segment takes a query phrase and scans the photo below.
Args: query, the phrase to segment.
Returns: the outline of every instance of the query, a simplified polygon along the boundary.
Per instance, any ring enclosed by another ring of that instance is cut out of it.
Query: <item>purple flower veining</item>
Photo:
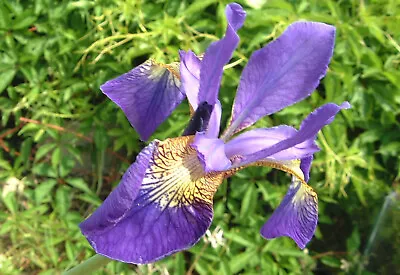
[[[268,128],[254,129],[235,135],[253,124],[262,117],[274,113],[307,97],[312,93],[326,73],[333,51],[335,35],[335,27],[315,22],[295,22],[278,38],[253,54],[243,71],[233,106],[231,119],[224,133],[220,135],[221,104],[217,99],[224,66],[228,63],[239,42],[237,32],[243,25],[246,14],[240,5],[232,3],[226,7],[227,27],[224,38],[210,45],[201,60],[191,51],[180,51],[181,63],[160,64],[150,60],[101,86],[102,91],[123,110],[128,119],[143,140],[147,140],[155,130],[187,96],[192,112],[189,125],[182,136],[159,141],[155,140],[142,150],[135,161],[124,174],[119,184],[96,211],[80,225],[81,230],[97,253],[124,262],[140,264],[153,262],[173,253],[193,246],[205,233],[213,219],[213,197],[218,187],[225,178],[248,166],[267,166],[282,170],[292,175],[292,182],[287,193],[281,203],[261,229],[262,236],[268,239],[283,236],[291,238],[303,249],[315,233],[318,217],[317,195],[307,183],[313,154],[320,150],[315,142],[316,135],[324,126],[332,122],[338,111],[351,107],[347,101],[339,105],[331,103],[321,106],[306,117],[299,129],[284,125]]]

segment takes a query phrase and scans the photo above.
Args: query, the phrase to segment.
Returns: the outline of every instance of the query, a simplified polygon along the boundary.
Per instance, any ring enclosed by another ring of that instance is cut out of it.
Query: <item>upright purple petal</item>
[[[155,130],[171,113],[181,102],[185,96],[180,90],[180,84],[178,63],[166,65],[158,64],[151,60],[149,60],[129,72],[107,82],[101,86],[101,90],[115,103],[122,109],[131,124],[139,134],[142,140],[147,140]]]
[[[251,130],[241,134],[225,144],[225,152],[228,158],[237,155],[243,156],[245,157],[265,149],[271,147],[279,142],[283,141],[292,137],[297,134],[297,130],[289,126],[282,125],[276,127]],[[290,160],[303,158],[311,155],[319,150],[318,146],[315,144],[314,139],[310,139],[268,157],[277,160]]]
[[[318,219],[318,206],[317,195],[310,186],[300,181],[294,176],[292,183],[287,193],[281,203],[261,229],[261,235],[268,239],[284,236],[287,236],[293,239],[301,249],[305,248],[306,244],[310,241],[315,232]]]
[[[219,100],[216,100],[216,102],[214,105],[212,113],[210,118],[208,127],[206,131],[206,133],[207,137],[212,138],[217,138],[219,134],[220,128],[220,124],[222,113],[222,109],[221,104]]]
[[[336,114],[341,110],[350,108],[350,104],[347,102],[343,102],[340,106],[332,103],[329,103],[322,106],[314,111],[303,121],[299,131],[295,134],[286,139],[279,142],[269,147],[247,156],[241,161],[240,165],[244,165],[261,160],[288,149],[291,148],[308,140],[313,140],[319,131],[326,125],[330,124],[333,120]]]
[[[313,158],[313,155],[306,157],[301,159],[300,168],[302,171],[304,175],[304,178],[305,182],[308,182],[310,173],[310,170]]]
[[[231,124],[227,131],[227,137],[238,131],[251,125],[263,116],[274,113],[307,97],[318,85],[320,80],[326,73],[333,51],[335,36],[335,27],[321,23],[309,22],[296,22],[289,26],[285,32],[277,39],[254,53],[243,71],[234,104]]]
[[[206,175],[197,157],[197,153],[190,145],[193,140],[193,136],[186,136],[153,143],[138,156],[138,160],[131,167],[124,176],[120,184],[110,195],[103,204],[87,220],[80,224],[81,230],[97,253],[113,259],[129,263],[142,264],[153,262],[173,253],[190,247],[196,243],[204,234],[210,225],[213,215],[213,196],[218,186],[222,183],[223,175],[211,174]]]
[[[181,50],[179,53],[180,55],[180,72],[181,80],[182,86],[181,84],[181,89],[186,95],[190,104],[195,111],[199,103],[198,98],[200,82],[200,72],[201,62],[199,58],[191,51],[186,52]]]
[[[243,24],[246,16],[245,12],[239,4],[232,3],[227,6],[225,11],[226,13],[228,24],[225,36],[220,40],[211,44],[208,48],[201,63],[200,78],[200,88],[198,98],[198,102],[206,101],[213,106],[218,98],[218,94],[224,66],[228,63],[232,56],[232,54],[239,42],[239,38],[236,32]]]

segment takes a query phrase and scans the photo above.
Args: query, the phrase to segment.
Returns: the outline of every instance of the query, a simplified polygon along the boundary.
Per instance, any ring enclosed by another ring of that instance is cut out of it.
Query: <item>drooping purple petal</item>
[[[153,262],[173,253],[190,247],[196,243],[209,227],[213,216],[212,202],[214,193],[223,179],[223,175],[206,175],[197,157],[196,151],[189,146],[194,137],[179,137],[161,142],[154,142],[150,150],[138,157],[138,161],[126,173],[117,189],[111,193],[104,203],[96,212],[80,225],[82,232],[86,237],[97,253],[113,259],[129,263],[142,264]],[[123,191],[136,190],[132,196],[126,195]],[[152,155],[148,156],[152,149]],[[125,207],[119,207],[121,203]]]
[[[199,103],[198,98],[200,82],[200,72],[201,62],[199,58],[191,51],[186,52],[181,50],[179,51],[181,63],[180,64],[181,88],[181,89],[186,95],[190,104],[195,111]]]
[[[101,90],[115,103],[122,109],[131,124],[139,134],[142,140],[147,140],[155,130],[171,113],[181,102],[185,96],[180,90],[180,84],[178,63],[166,65],[158,64],[150,59],[129,72],[107,82],[101,86]]]
[[[94,235],[101,234],[116,225],[116,224],[127,216],[132,207],[141,187],[142,182],[146,175],[146,171],[153,156],[153,153],[156,148],[156,143],[152,142],[140,152],[135,161],[128,169],[123,176],[119,184],[105,200],[101,206],[86,220],[80,224],[81,230],[86,235]]]
[[[301,159],[300,168],[302,171],[304,175],[304,178],[305,182],[308,182],[310,174],[310,170],[313,158],[313,155],[306,157]]]
[[[220,139],[216,138],[210,138],[204,133],[197,133],[193,142],[192,147],[196,149],[199,159],[202,164],[202,166],[206,172],[219,171],[224,171],[229,169],[231,165],[230,161],[227,157],[224,150],[225,146],[224,142]]]
[[[318,85],[320,80],[326,73],[329,62],[332,55],[335,37],[335,27],[321,23],[309,22],[296,22],[289,26],[280,37],[263,48],[253,53],[247,65],[243,71],[234,104],[231,124],[227,131],[228,137],[234,133],[253,124],[263,116],[274,113],[307,97]]]
[[[270,147],[278,143],[294,136],[297,132],[297,130],[289,126],[282,125],[272,128],[256,129],[245,132],[226,143],[225,152],[228,158],[237,155],[245,156],[253,154]],[[279,160],[288,160],[304,158],[311,155],[319,150],[318,146],[315,143],[313,138],[302,142],[294,146],[270,156],[268,158]]]
[[[265,238],[270,239],[283,236],[287,236],[293,239],[301,249],[305,248],[306,244],[310,241],[314,234],[318,219],[318,205],[317,196],[311,187],[294,177],[292,183],[287,193],[281,203],[269,219],[263,226],[260,233]]]
[[[308,140],[314,140],[318,132],[326,125],[330,124],[333,120],[336,114],[341,110],[350,108],[350,104],[347,102],[343,102],[340,106],[332,103],[325,104],[314,111],[303,121],[299,131],[295,134],[290,137],[275,144],[267,148],[247,156],[241,161],[240,165],[245,165],[266,158],[302,143]]]
[[[228,63],[232,56],[232,54],[239,42],[239,38],[236,32],[243,24],[246,16],[245,12],[239,4],[233,3],[227,5],[225,12],[227,17],[228,25],[225,35],[222,39],[211,44],[208,48],[201,63],[200,78],[200,88],[198,98],[198,102],[206,101],[213,106],[218,98],[218,94],[224,66]]]

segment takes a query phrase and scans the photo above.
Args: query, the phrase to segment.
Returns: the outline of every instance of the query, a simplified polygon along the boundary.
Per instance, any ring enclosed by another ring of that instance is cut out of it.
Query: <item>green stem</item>
[[[377,220],[374,225],[373,230],[370,236],[368,241],[363,255],[358,267],[358,274],[362,274],[363,269],[364,270],[365,266],[368,262],[368,259],[370,255],[371,251],[372,248],[375,243],[378,234],[381,229],[384,219],[390,207],[393,203],[393,202],[397,200],[398,196],[399,195],[395,192],[397,191],[393,191],[388,195],[386,197],[383,206],[382,206],[378,216]]]
[[[111,261],[112,260],[108,258],[98,254],[97,254],[82,263],[69,270],[65,272],[64,271],[64,275],[75,275],[90,274],[101,267],[105,265]]]

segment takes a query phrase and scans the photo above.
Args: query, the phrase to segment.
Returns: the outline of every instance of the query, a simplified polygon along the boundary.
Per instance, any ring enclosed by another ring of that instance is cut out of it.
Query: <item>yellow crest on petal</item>
[[[157,147],[154,152],[149,166],[146,171],[146,175],[142,183],[142,187],[148,200],[159,204],[161,208],[170,207],[175,207],[185,205],[190,205],[196,202],[212,205],[214,193],[222,182],[224,177],[223,173],[205,173],[205,172],[197,156],[197,151],[190,146],[193,140],[193,136],[184,136],[182,137],[172,138],[161,141],[157,141]]]
[[[304,179],[304,175],[300,167],[301,160],[276,161],[266,161],[260,161],[255,163],[254,165],[266,166],[270,167],[287,172],[293,176],[292,181],[291,188],[292,188],[298,191],[295,194],[292,199],[292,203],[296,206],[297,205],[303,205],[307,207],[313,207],[317,214],[318,204],[318,200],[317,195],[313,188],[306,183]]]
[[[304,175],[300,167],[301,161],[297,159],[293,160],[281,161],[269,160],[265,159],[242,167],[235,168],[225,173],[225,178],[229,177],[233,175],[240,170],[245,168],[249,166],[264,166],[269,167],[283,171],[288,173],[293,176],[291,188],[298,190],[292,200],[294,204],[300,203],[306,201],[308,201],[317,207],[317,195],[313,188],[306,183],[304,179]]]

